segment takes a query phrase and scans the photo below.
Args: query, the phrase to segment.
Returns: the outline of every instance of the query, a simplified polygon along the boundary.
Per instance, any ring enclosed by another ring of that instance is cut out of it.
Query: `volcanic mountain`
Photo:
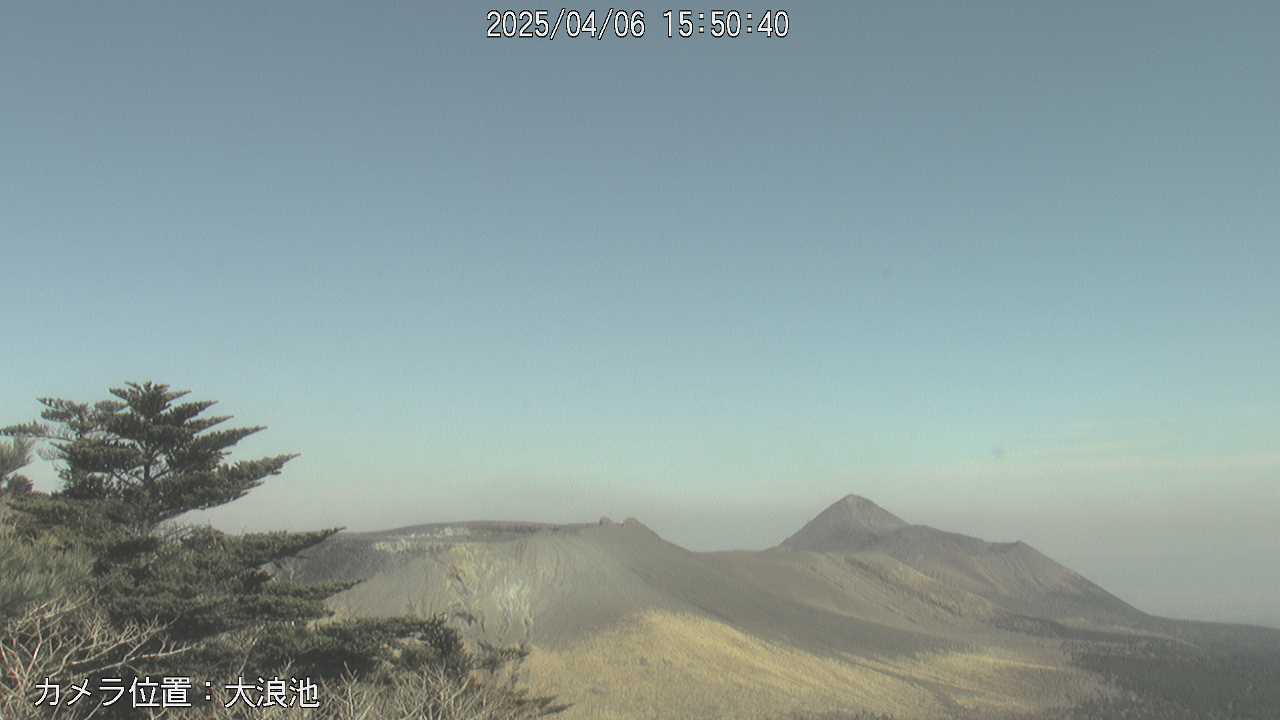
[[[338,534],[283,571],[297,581],[364,580],[331,601],[341,616],[453,613],[473,620],[466,631],[477,640],[531,646],[531,677],[573,705],[569,718],[782,718],[793,712],[873,711],[903,718],[1012,717],[1071,705],[1104,690],[1106,679],[1073,666],[1066,643],[1118,637],[1189,643],[1207,635],[1203,627],[1150,617],[1022,542],[998,543],[909,523],[865,498],[850,494],[827,508],[776,547],[764,551],[692,552],[670,543],[636,520],[572,525],[476,522],[423,525],[379,532]]]
[[[854,551],[890,532],[908,527],[908,523],[865,498],[851,494],[832,504],[780,545],[785,548],[793,550],[822,552],[833,551]]]
[[[1144,615],[1075,572],[1059,564],[1023,542],[991,543],[973,537],[908,523],[865,498],[850,494],[833,504],[780,545],[781,549],[845,555],[852,561],[892,561],[912,569],[950,589],[975,595],[1008,612],[1036,617],[1106,625],[1143,621]]]

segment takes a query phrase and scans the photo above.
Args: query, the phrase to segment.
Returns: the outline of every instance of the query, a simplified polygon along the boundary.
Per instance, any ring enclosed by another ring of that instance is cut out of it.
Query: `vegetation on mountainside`
[[[1280,716],[1280,643],[1269,650],[1248,651],[1237,648],[1220,648],[1202,643],[1195,645],[1155,638],[1131,638],[1109,642],[1077,643],[1072,650],[1075,662],[1080,666],[1102,675],[1121,691],[1118,696],[1089,703],[1071,719],[1089,717],[1122,717],[1137,720],[1272,720]]]
[[[1089,639],[1069,641],[1075,665],[1105,677],[1110,687],[1096,697],[1070,707],[1031,714],[993,715],[989,712],[974,713],[956,712],[955,720],[1276,720],[1280,714],[1280,646],[1260,651],[1243,651],[1239,648],[1215,647],[1211,642],[1196,645],[1160,638],[1111,636],[1104,641],[1093,633]],[[900,718],[856,713],[797,716],[796,720],[907,720]]]

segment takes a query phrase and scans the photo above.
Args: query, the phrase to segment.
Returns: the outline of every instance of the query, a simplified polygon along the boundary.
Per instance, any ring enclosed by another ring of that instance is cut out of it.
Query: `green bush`
[[[63,546],[50,538],[31,539],[19,533],[17,527],[18,517],[6,498],[0,497],[0,623],[18,616],[29,605],[70,593],[89,583],[90,559],[86,553]]]

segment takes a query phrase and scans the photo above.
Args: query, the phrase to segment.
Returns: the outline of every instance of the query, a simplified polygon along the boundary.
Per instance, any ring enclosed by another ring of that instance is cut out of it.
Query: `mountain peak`
[[[851,493],[840,499],[820,513],[796,533],[782,543],[784,547],[795,550],[827,551],[853,549],[882,535],[907,526],[907,522],[889,512],[867,498]]]
[[[863,496],[855,494],[848,494],[832,505],[845,505],[859,507],[865,507],[881,509],[878,505],[869,499]]]

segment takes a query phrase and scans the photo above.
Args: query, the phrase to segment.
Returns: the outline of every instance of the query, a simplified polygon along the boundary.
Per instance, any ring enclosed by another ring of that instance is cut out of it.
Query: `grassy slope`
[[[740,718],[744,720],[788,717],[798,711],[816,713],[855,708],[907,718],[944,718],[961,709],[981,714],[1026,713],[1071,702],[1096,688],[1091,677],[1049,654],[1034,659],[1011,654],[941,653],[891,658],[823,656],[765,641],[709,619],[691,615],[650,612],[563,649],[535,651],[528,666],[534,686],[554,691],[573,707],[564,717],[606,720]]]

